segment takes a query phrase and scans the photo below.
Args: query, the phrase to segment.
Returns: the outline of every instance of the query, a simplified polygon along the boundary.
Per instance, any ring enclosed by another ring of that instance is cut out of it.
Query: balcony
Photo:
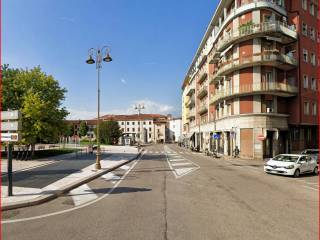
[[[187,119],[195,119],[196,113],[195,112],[195,108],[193,108],[193,109],[189,111],[186,115],[187,115]]]
[[[195,106],[195,99],[194,98],[190,98],[186,103],[185,105],[187,108],[191,108]]]
[[[215,82],[220,76],[220,78],[234,71],[242,69],[249,67],[257,66],[261,65],[275,67],[280,69],[284,71],[288,71],[293,69],[297,67],[298,63],[296,59],[288,55],[278,53],[273,50],[259,54],[248,56],[242,57],[237,59],[233,59],[221,63],[219,69],[215,72],[211,78],[210,83]]]
[[[198,112],[201,116],[202,115],[208,112],[208,108],[207,104],[201,104],[201,105]]]
[[[217,47],[217,51],[220,52],[224,50],[232,44],[234,44],[240,41],[245,41],[251,39],[270,35],[271,37],[275,37],[281,39],[282,43],[285,44],[291,43],[297,40],[297,33],[294,27],[289,26],[285,23],[279,21],[277,22],[266,22],[258,24],[254,24],[252,23],[245,26],[241,26],[236,30],[225,34],[222,39],[218,42]]]
[[[199,72],[199,77],[198,82],[199,84],[203,83],[206,79],[208,75],[205,67],[203,67]]]
[[[195,85],[193,82],[192,84],[187,86],[186,91],[186,95],[188,96],[192,96],[195,92]]]
[[[237,97],[246,95],[250,95],[269,94],[285,97],[291,97],[297,95],[298,91],[297,87],[289,84],[273,82],[274,83],[267,83],[247,84],[241,85],[226,89],[219,90],[211,97],[210,104],[213,105],[222,100],[225,100],[229,98]]]
[[[201,99],[205,97],[208,93],[208,85],[205,85],[201,86],[201,87],[198,92],[198,98]]]

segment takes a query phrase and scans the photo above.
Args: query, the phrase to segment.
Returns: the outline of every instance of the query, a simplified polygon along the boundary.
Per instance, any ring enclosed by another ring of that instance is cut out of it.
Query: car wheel
[[[318,175],[318,167],[315,167],[313,171],[314,176],[315,175]]]
[[[300,170],[298,169],[296,169],[293,176],[296,178],[298,178],[300,175]]]

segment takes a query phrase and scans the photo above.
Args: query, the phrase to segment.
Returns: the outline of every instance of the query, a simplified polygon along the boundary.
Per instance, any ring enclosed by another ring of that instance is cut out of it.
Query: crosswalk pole
[[[12,144],[8,143],[7,146],[8,151],[7,154],[8,163],[7,164],[8,180],[8,196],[13,196],[12,177]]]

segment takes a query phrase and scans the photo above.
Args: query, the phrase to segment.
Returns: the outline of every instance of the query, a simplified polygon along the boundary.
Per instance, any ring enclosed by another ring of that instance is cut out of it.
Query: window
[[[312,78],[311,83],[311,89],[315,91],[317,90],[316,81],[316,79],[314,78]]]
[[[152,130],[152,128],[149,128],[150,133]]]
[[[311,59],[310,60],[312,65],[315,66],[316,66],[316,55],[313,53],[311,53]]]
[[[153,137],[152,136],[149,132],[149,138]]]
[[[126,130],[123,128],[121,128],[121,131],[124,132]]]
[[[312,115],[315,116],[317,115],[317,105],[318,104],[314,103],[312,105]]]
[[[315,40],[315,32],[314,28],[310,27],[310,38],[313,40]]]
[[[124,122],[121,122],[121,125],[124,125]]]
[[[308,76],[304,75],[303,78],[303,85],[306,90],[308,87]]]
[[[135,128],[132,128],[132,132],[135,132]]]
[[[127,125],[130,125],[130,122],[127,122]]]
[[[302,24],[302,31],[303,35],[307,36],[308,35],[308,31],[307,28],[308,30],[307,24],[303,23]]]
[[[135,125],[135,122],[132,122],[132,125]]]
[[[149,121],[149,125],[152,125],[152,123],[153,122]]]
[[[303,49],[303,61],[307,63],[308,61],[308,51],[305,49]]]
[[[314,16],[315,12],[315,10],[314,3],[312,2],[310,2],[310,6],[309,11],[312,16]]]
[[[146,125],[146,122],[143,122],[144,125]]]
[[[305,10],[307,10],[307,0],[302,0],[302,8]]]
[[[309,102],[304,102],[304,113],[305,115],[309,115]]]
[[[270,22],[271,20],[271,15],[263,15],[264,22]]]
[[[127,128],[127,132],[131,131],[129,130],[131,129]]]
[[[268,84],[272,83],[273,79],[272,74],[272,72],[266,72],[265,75],[267,85]]]

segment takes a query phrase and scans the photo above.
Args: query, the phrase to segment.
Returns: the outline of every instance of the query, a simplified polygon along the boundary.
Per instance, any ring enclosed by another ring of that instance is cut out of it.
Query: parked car
[[[310,156],[315,160],[316,160],[319,165],[318,153],[319,155],[319,149],[306,149],[302,151],[301,154],[305,154]]]
[[[318,174],[318,168],[316,160],[315,160],[311,157],[307,155],[297,154],[280,154],[270,160],[266,163],[264,167],[264,171],[267,173],[277,174],[298,177],[302,174],[307,173],[312,173],[316,175]]]

